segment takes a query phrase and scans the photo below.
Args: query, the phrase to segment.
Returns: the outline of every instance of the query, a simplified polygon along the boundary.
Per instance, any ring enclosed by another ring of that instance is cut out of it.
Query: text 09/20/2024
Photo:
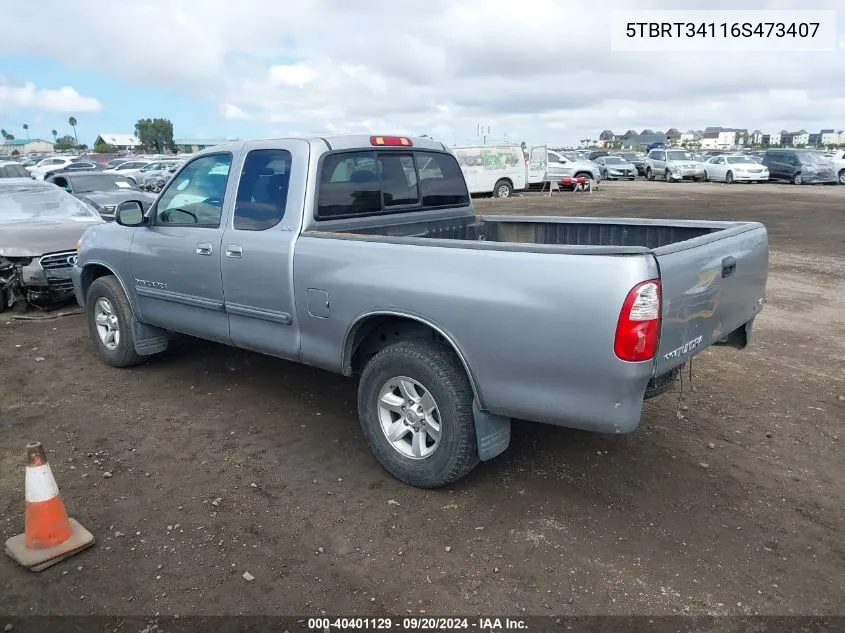
[[[826,10],[804,11],[615,11],[611,23],[611,50],[616,51],[646,52],[723,51],[833,51],[839,48],[837,33],[836,11]]]

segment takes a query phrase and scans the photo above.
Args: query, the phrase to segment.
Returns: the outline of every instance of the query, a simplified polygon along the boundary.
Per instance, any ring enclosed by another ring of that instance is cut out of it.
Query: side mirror
[[[124,226],[133,227],[141,226],[146,224],[147,219],[144,214],[143,208],[141,202],[137,201],[125,201],[118,205],[115,212],[115,222],[120,225]]]

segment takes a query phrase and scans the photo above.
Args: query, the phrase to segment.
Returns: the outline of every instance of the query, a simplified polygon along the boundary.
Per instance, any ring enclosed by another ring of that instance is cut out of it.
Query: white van
[[[528,186],[540,186],[544,183],[562,177],[588,176],[595,181],[601,181],[600,165],[588,160],[581,160],[574,157],[569,157],[557,152],[548,149],[546,145],[530,147],[528,167]]]
[[[495,197],[508,197],[517,191],[525,190],[527,186],[527,167],[523,151],[520,145],[502,145],[453,146],[449,149],[455,155],[465,177],[470,194],[491,194]]]

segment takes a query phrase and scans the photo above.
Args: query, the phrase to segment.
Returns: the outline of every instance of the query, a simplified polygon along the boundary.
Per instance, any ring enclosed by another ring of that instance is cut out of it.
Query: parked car
[[[27,168],[32,178],[39,180],[43,180],[46,173],[66,167],[72,163],[78,157],[70,156],[55,156],[43,159],[33,166]]]
[[[72,162],[65,166],[58,167],[54,169],[47,169],[43,171],[43,179],[56,174],[62,173],[81,172],[100,171],[105,170],[103,166],[90,161],[80,160]]]
[[[762,164],[769,169],[770,179],[788,181],[795,185],[837,183],[839,179],[835,171],[833,159],[826,158],[820,152],[804,149],[768,149],[764,155]]]
[[[114,173],[105,173],[101,171],[94,172],[70,172],[58,174],[48,177],[45,181],[62,188],[66,191],[95,208],[103,219],[113,222],[116,206],[121,202],[128,200],[139,200],[142,204],[142,208],[146,211],[155,200],[156,196],[139,189],[135,183],[124,176]]]
[[[841,150],[836,150],[832,152],[830,157],[833,163],[837,179],[840,185],[845,185],[845,151]]]
[[[645,167],[646,155],[634,152],[619,152],[614,154],[621,157],[628,162],[634,165],[637,171],[637,175],[645,176]]]
[[[704,180],[724,182],[730,184],[736,182],[750,182],[754,183],[767,182],[769,178],[769,171],[767,167],[756,162],[750,157],[743,155],[721,155],[712,157],[704,166]]]
[[[660,148],[650,150],[645,165],[646,178],[649,180],[662,179],[668,182],[675,182],[679,180],[690,180],[699,181],[704,179],[704,169],[703,164],[697,161],[693,154],[685,150]]]
[[[103,171],[106,173],[117,173],[124,176],[137,183],[142,168],[154,161],[147,159],[133,159],[122,163],[121,163],[115,167]]]
[[[150,177],[156,177],[166,173],[170,173],[176,169],[181,163],[181,161],[175,160],[158,160],[148,164],[140,169],[140,170],[134,178],[139,186],[143,186]]]
[[[598,150],[596,151],[591,151],[587,156],[588,160],[593,161],[600,157],[609,155],[609,152],[606,150]]]
[[[455,481],[508,447],[512,417],[615,434],[632,432],[640,422],[643,400],[669,390],[682,365],[711,344],[744,348],[764,301],[768,261],[767,231],[760,223],[555,217],[477,216],[460,165],[446,146],[428,138],[341,136],[235,142],[204,150],[180,169],[145,215],[139,202],[120,203],[114,222],[93,227],[82,238],[73,277],[77,300],[84,309],[93,347],[103,362],[116,368],[139,364],[168,346],[168,330],[304,363],[349,376],[359,374],[358,411],[364,437],[383,468],[405,483],[433,488]],[[392,165],[409,167],[405,181],[378,179]]]
[[[31,178],[30,174],[23,165],[15,161],[0,161],[0,178]]]
[[[73,298],[71,268],[76,257],[76,244],[88,228],[103,221],[94,209],[61,189],[50,184],[27,178],[0,179],[0,312],[20,301],[43,306]]]
[[[132,157],[119,157],[111,159],[106,162],[107,169],[113,169],[122,164],[132,160]]]
[[[589,160],[551,150],[544,145],[530,147],[528,170],[529,186],[541,186],[548,182],[566,177],[572,177],[583,176],[588,177],[595,181],[601,181],[601,171],[597,164]]]
[[[637,170],[635,165],[618,156],[599,156],[594,161],[599,165],[602,179],[609,180],[623,179],[636,180]]]

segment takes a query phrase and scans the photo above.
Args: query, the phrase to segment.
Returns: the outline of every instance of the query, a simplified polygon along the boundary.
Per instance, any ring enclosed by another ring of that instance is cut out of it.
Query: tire
[[[513,196],[513,188],[511,184],[508,180],[502,179],[497,181],[494,187],[493,196],[499,198],[505,198]]]
[[[420,488],[436,488],[457,481],[476,467],[479,462],[473,413],[473,392],[465,371],[452,350],[443,344],[416,340],[406,340],[389,345],[373,356],[363,371],[358,389],[358,404],[360,423],[371,452],[388,473],[403,482]],[[432,396],[439,423],[439,441],[427,446],[432,437],[427,435],[423,439],[424,450],[432,450],[428,455],[415,457],[412,441],[419,433],[414,431],[405,418],[410,412],[390,411],[380,405],[384,394],[396,403],[410,401],[401,394],[409,392],[407,378],[414,382],[417,397],[421,387]],[[383,428],[401,424],[396,432],[403,435],[391,442]]]
[[[140,364],[146,360],[135,351],[133,330],[136,321],[130,305],[117,278],[111,275],[97,278],[91,285],[86,296],[85,309],[89,332],[93,344],[101,360],[108,365],[121,368]],[[100,327],[106,327],[110,331],[117,330],[117,336],[111,338],[111,343],[115,346],[110,349],[108,333],[105,340],[101,336]],[[97,322],[104,317],[107,323]]]
[[[838,183],[841,185],[845,185],[845,169],[843,169],[839,171],[838,176]]]
[[[654,180],[654,176],[653,171],[649,168],[648,167],[645,171],[645,176],[647,180],[652,181]]]
[[[704,172],[703,181],[705,182],[709,182],[709,177],[706,171]]]
[[[671,179],[671,174],[670,170],[666,169],[664,176],[665,182],[669,183],[673,182],[672,177]]]
[[[728,171],[726,174],[725,180],[726,184],[733,184],[734,181],[732,171]]]
[[[792,177],[791,182],[794,185],[802,185],[803,183],[803,179],[801,173],[799,173],[801,172],[797,173]]]

